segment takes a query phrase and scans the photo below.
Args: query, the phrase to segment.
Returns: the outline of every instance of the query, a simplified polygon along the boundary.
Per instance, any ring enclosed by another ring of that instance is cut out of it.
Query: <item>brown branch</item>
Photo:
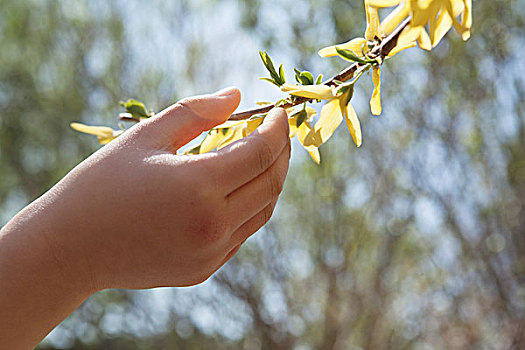
[[[408,18],[403,22],[371,52],[371,56],[381,57],[383,60],[394,49],[397,44],[401,32],[407,27],[412,18]],[[343,82],[347,81],[353,78],[356,71],[366,65],[361,63],[355,63],[350,66],[338,74],[321,84],[331,86],[336,86],[336,81]],[[245,120],[255,115],[268,113],[270,111],[275,107],[275,104],[270,105],[245,111],[233,114],[228,120]],[[279,106],[285,109],[293,107],[307,102],[311,102],[313,100],[308,98],[298,97],[293,100],[293,102]]]
[[[375,47],[371,52],[370,56],[375,57],[379,57],[383,59],[388,56],[388,55],[397,44],[401,32],[407,27],[411,20],[410,16],[396,28],[388,37],[381,41],[381,44]],[[367,65],[360,63],[354,63],[343,71],[324,82],[322,84],[329,86],[334,86],[338,84],[335,82],[344,82],[353,78],[357,70]],[[275,104],[236,113],[230,116],[229,120],[245,120],[255,115],[261,114],[265,114],[275,108]],[[312,99],[301,97],[295,97],[292,102],[279,106],[286,109],[305,103],[313,101]],[[120,121],[135,122],[139,122],[140,120],[127,117],[120,117]]]

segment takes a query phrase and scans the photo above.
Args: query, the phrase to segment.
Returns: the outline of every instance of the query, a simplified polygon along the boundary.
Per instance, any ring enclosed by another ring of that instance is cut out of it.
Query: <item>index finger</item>
[[[288,141],[289,135],[288,117],[284,109],[280,108],[276,108],[269,113],[261,126],[248,137],[218,151],[216,159],[219,164],[216,169],[219,173],[219,181],[228,194],[247,183],[268,169],[275,161],[286,146]]]

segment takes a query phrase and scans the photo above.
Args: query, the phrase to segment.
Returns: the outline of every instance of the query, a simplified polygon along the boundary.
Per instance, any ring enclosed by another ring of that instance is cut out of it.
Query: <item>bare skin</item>
[[[273,110],[258,131],[218,152],[195,156],[176,156],[175,151],[204,131],[224,122],[238,106],[241,95],[237,89],[228,89],[215,94],[185,99],[137,126],[81,163],[50,190],[15,216],[0,232],[0,349],[32,349],[55,327],[93,293],[108,288],[144,289],[165,286],[175,287],[199,284],[207,279],[234,255],[245,241],[268,221],[272,214],[288,170],[290,147],[286,113],[281,109]]]

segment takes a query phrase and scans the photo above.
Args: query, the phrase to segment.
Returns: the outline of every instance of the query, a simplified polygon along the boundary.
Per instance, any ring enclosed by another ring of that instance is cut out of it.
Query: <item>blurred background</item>
[[[206,283],[193,288],[144,291],[110,290],[95,294],[54,331],[38,349],[294,349],[525,349],[525,62],[525,3],[521,0],[475,0],[473,38],[464,44],[454,31],[431,53],[412,48],[386,64],[383,73],[383,116],[369,116],[370,79],[361,79],[353,103],[362,121],[365,145],[357,150],[343,125],[322,151],[323,164],[317,167],[295,141],[291,171],[272,222],[247,242],[235,258]],[[0,11],[0,225],[4,225],[17,211],[51,187],[65,174],[99,147],[95,139],[70,130],[70,121],[117,126],[118,101],[137,97],[157,111],[185,96],[211,92],[234,84],[243,90],[242,108],[250,108],[259,100],[273,100],[283,95],[274,87],[256,78],[267,75],[258,57],[258,49],[268,50],[276,62],[284,62],[290,79],[293,66],[332,76],[345,66],[343,60],[318,58],[317,49],[361,35],[365,29],[364,8],[361,0],[220,0],[143,1],[133,0],[1,0]]]

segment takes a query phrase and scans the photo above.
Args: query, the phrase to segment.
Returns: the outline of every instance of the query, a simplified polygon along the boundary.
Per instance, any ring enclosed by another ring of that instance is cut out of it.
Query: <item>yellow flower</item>
[[[359,57],[364,57],[370,50],[367,44],[375,42],[378,44],[377,40],[386,37],[388,33],[394,29],[409,13],[409,8],[400,7],[391,13],[387,20],[389,21],[386,26],[379,21],[378,7],[388,7],[397,5],[401,2],[397,0],[387,0],[381,1],[365,0],[365,4],[367,27],[365,33],[364,38],[355,38],[344,44],[323,48],[318,52],[322,57],[337,56],[337,49],[350,50]],[[370,102],[371,108],[372,115],[380,115],[382,110],[381,104],[380,83],[381,68],[377,66],[373,66],[373,80],[375,88]],[[401,51],[415,46],[415,39],[410,42],[401,41],[389,52],[388,59]],[[418,36],[423,37],[422,44],[427,49],[430,45],[430,38],[424,36],[419,29]]]
[[[236,127],[230,128],[232,129],[226,129],[228,130],[226,136],[217,146],[217,150],[219,150],[233,143],[238,140],[242,139],[244,137],[244,133],[243,131],[245,126],[246,120],[244,123]]]
[[[367,26],[364,37],[355,38],[345,43],[322,48],[318,53],[322,57],[330,57],[338,55],[336,48],[346,50],[350,50],[357,56],[361,58],[370,51],[368,44],[375,41],[376,37],[381,39],[385,37],[399,25],[409,14],[409,9],[405,9],[392,12],[388,17],[389,25],[380,22],[377,8],[394,6],[399,4],[400,0],[382,1],[364,0],[365,7]],[[415,46],[403,44],[395,47],[388,56],[389,58],[403,50]],[[385,6],[389,4],[391,6]]]
[[[89,126],[79,123],[71,123],[70,125],[72,129],[81,132],[88,134],[94,135],[98,137],[98,142],[104,145],[110,142],[123,133],[123,130],[113,130],[112,128],[101,126]]]
[[[317,146],[313,144],[307,144],[306,140],[308,136],[313,130],[311,124],[311,120],[317,113],[314,109],[310,107],[306,107],[305,111],[306,115],[300,111],[295,113],[293,110],[287,110],[288,114],[292,116],[289,118],[290,134],[290,138],[297,136],[298,140],[305,149],[316,163],[320,165],[320,154]],[[302,117],[305,120],[301,120]]]
[[[372,97],[370,101],[371,111],[373,115],[380,115],[382,111],[381,100],[380,90],[380,86],[381,68],[378,66],[373,68],[373,72],[372,79],[375,87],[374,90]]]
[[[215,149],[219,150],[231,144],[236,141],[248,136],[260,126],[263,121],[263,117],[255,117],[248,120],[228,121],[220,125],[209,131],[200,146],[198,153],[202,154],[210,152]]]
[[[208,134],[203,141],[199,150],[199,153],[204,154],[202,153],[207,153],[212,151],[228,136],[228,129],[213,129],[208,132]]]
[[[429,50],[436,46],[452,26],[462,35],[463,40],[467,40],[470,36],[470,31],[472,24],[472,0],[368,0],[369,5],[377,8],[381,8],[397,6],[385,19],[380,26],[380,32],[387,34],[391,33],[402,21],[411,15],[411,22],[399,37],[398,44],[402,45],[406,45],[417,41],[420,47],[424,49]],[[430,36],[424,27],[429,24]],[[456,19],[461,13],[461,23]]]
[[[365,39],[369,41],[374,41],[376,37],[383,33],[379,33],[379,25],[380,23],[379,18],[378,9],[369,5],[369,1],[365,0],[365,8],[367,27],[365,33]]]
[[[284,84],[282,90],[292,95],[297,96],[315,99],[324,99],[329,101],[322,109],[320,117],[315,126],[305,137],[303,146],[308,147],[313,147],[317,148],[328,141],[345,117],[348,127],[354,141],[359,148],[362,142],[361,130],[359,121],[353,108],[349,102],[353,92],[352,87],[346,87],[344,92],[337,94],[332,87],[325,85],[309,85],[305,86]]]
[[[329,86],[320,84],[318,85],[297,85],[285,84],[281,86],[281,90],[291,95],[313,99],[321,99],[330,100],[334,98],[333,88]]]
[[[338,48],[346,50],[350,50],[356,54],[356,55],[361,58],[365,56],[362,54],[368,52],[367,41],[365,38],[355,38],[343,44],[337,46]],[[321,49],[318,53],[321,57],[329,57],[338,56],[337,50],[335,45]]]
[[[352,94],[352,90],[349,89],[330,101],[322,108],[320,117],[313,129],[307,136],[305,142],[306,146],[313,146],[318,147],[327,142],[345,118],[350,133],[357,147],[360,147],[362,143],[362,137],[360,123],[354,109],[349,101],[350,101]]]

